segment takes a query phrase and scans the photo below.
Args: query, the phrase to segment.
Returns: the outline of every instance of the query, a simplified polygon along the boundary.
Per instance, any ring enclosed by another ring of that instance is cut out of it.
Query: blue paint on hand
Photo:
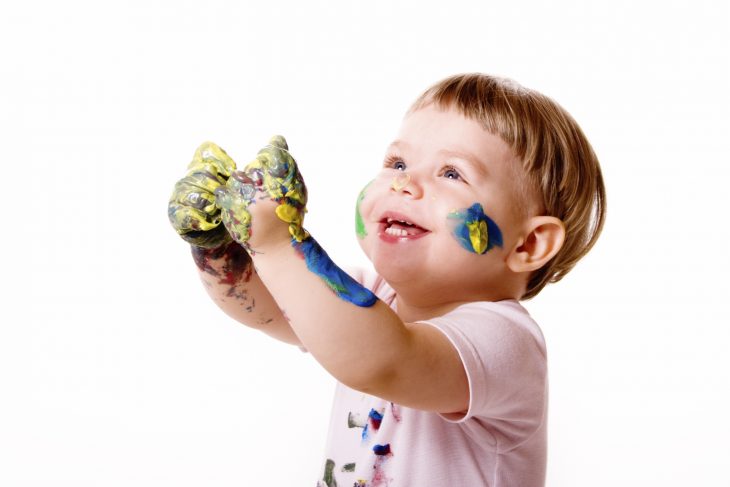
[[[337,296],[358,306],[367,307],[374,305],[378,298],[368,289],[364,287],[343,271],[331,260],[315,239],[310,236],[299,242],[292,238],[292,245],[303,257],[308,269],[318,275]]]

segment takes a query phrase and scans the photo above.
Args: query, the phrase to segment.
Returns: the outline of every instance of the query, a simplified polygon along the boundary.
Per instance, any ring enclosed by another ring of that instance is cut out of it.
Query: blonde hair
[[[537,295],[546,284],[561,280],[594,245],[603,227],[606,209],[606,196],[599,162],[590,144],[575,120],[557,103],[536,91],[528,89],[511,80],[478,73],[468,73],[449,77],[428,88],[410,107],[409,113],[431,104],[444,108],[454,107],[466,116],[478,122],[488,131],[504,140],[522,162],[527,184],[541,199],[542,214],[559,218],[565,224],[566,236],[562,248],[546,265],[531,274],[523,299],[528,299]]]

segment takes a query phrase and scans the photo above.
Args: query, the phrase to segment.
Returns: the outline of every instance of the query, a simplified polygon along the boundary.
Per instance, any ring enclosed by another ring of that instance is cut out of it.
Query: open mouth
[[[382,218],[379,225],[379,234],[387,240],[410,239],[417,238],[425,235],[430,232],[426,229],[411,221],[401,215],[387,215]]]

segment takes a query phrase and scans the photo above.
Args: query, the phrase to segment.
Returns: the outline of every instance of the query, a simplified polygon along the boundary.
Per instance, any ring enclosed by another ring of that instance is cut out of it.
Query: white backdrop
[[[551,385],[548,486],[729,485],[730,387],[728,275],[728,8],[726,2],[463,2],[318,2],[148,1],[126,2],[4,2],[0,8],[0,137],[2,141],[2,306],[0,334],[0,486],[184,486],[313,485],[319,477],[333,381],[309,356],[231,321],[206,297],[186,246],[170,228],[166,215],[167,197],[201,141],[214,140],[243,165],[273,133],[284,134],[300,164],[312,197],[306,225],[339,264],[366,265],[352,230],[355,196],[376,170],[408,104],[428,85],[452,73],[480,71],[511,77],[556,99],[578,119],[601,158],[607,186],[609,214],[604,234],[593,252],[563,281],[526,304],[543,328],[548,346]]]

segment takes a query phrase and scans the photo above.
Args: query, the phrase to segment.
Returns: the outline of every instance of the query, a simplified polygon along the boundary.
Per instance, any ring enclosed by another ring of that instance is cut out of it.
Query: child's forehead
[[[486,130],[479,122],[468,117],[453,107],[445,108],[430,105],[408,113],[404,118],[398,134],[388,147],[389,150],[406,151],[412,154],[434,154],[440,156],[460,158],[484,170],[488,170],[496,165],[512,165],[515,161],[514,153],[510,147],[501,137]]]

